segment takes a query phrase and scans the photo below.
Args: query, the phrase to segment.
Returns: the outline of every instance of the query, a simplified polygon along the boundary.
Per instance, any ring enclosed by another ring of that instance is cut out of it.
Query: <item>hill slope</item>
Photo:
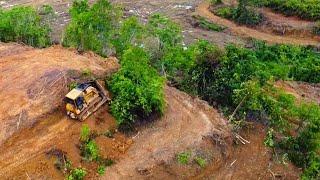
[[[107,74],[116,71],[119,67],[117,60],[112,58],[104,59],[89,53],[81,55],[72,50],[65,49],[59,46],[39,50],[16,44],[0,44],[0,75],[1,79],[0,90],[0,126],[2,127],[0,135],[0,176],[10,178],[14,177],[19,178],[51,179],[62,178],[63,174],[54,168],[54,160],[48,157],[47,152],[57,149],[64,151],[75,167],[82,166],[88,168],[88,178],[97,178],[96,167],[89,163],[82,162],[77,145],[79,141],[80,131],[82,123],[70,120],[64,115],[62,99],[68,90],[68,85],[71,81],[83,79],[83,71],[90,71],[97,77],[103,77]],[[97,139],[101,153],[105,153],[109,157],[113,157],[117,163],[109,169],[106,177],[122,178],[131,177],[141,177],[140,170],[149,170],[163,162],[168,163],[175,159],[177,153],[187,150],[198,150],[203,148],[210,149],[209,155],[214,152],[218,155],[215,158],[219,159],[228,154],[231,143],[231,137],[230,128],[220,114],[206,103],[170,87],[166,87],[165,92],[167,105],[165,113],[162,118],[140,129],[138,134],[132,137],[117,133],[114,139],[104,138]],[[92,130],[102,133],[111,128],[115,128],[115,121],[105,107],[84,122],[89,125]],[[223,144],[224,150],[213,146],[212,140],[207,141],[206,137],[220,140]],[[192,177],[196,171],[187,175]]]

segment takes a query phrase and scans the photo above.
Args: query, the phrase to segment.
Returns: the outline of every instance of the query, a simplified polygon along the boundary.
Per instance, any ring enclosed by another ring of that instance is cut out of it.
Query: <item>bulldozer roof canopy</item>
[[[66,96],[68,98],[74,100],[82,94],[82,91],[77,89],[74,89],[70,91]]]

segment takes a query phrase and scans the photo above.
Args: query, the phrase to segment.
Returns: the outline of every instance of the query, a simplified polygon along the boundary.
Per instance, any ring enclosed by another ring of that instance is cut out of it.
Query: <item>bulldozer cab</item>
[[[108,93],[98,81],[91,81],[84,83],[80,84],[75,88],[70,91],[65,97],[66,111],[68,116],[72,119],[77,119],[83,121],[105,103],[110,100],[108,96]]]
[[[83,109],[84,105],[84,100],[83,93],[80,89],[76,88],[74,89],[67,94],[65,100],[66,103],[75,106],[73,107],[81,111]]]

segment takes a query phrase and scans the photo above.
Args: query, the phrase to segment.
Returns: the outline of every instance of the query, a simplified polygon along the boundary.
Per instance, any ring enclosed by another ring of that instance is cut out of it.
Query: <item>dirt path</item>
[[[246,38],[252,38],[262,40],[271,43],[283,43],[287,44],[304,45],[309,45],[320,46],[320,41],[308,38],[296,38],[281,36],[266,33],[250,28],[244,26],[240,26],[233,22],[229,20],[219,17],[215,15],[209,10],[210,4],[209,2],[205,1],[204,2],[199,4],[199,5],[196,9],[196,13],[201,16],[206,18],[220,25],[222,25],[228,27],[231,31],[233,33]]]

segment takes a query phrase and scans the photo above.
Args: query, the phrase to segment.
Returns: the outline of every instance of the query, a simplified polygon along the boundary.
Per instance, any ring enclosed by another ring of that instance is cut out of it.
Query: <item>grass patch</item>
[[[83,180],[84,178],[87,174],[86,170],[82,168],[77,168],[73,169],[67,177],[66,179],[69,180]]]
[[[194,159],[197,164],[202,168],[206,167],[207,163],[205,159],[201,157],[197,157]]]
[[[181,152],[183,153],[179,153],[177,156],[177,161],[181,164],[185,165],[189,163],[191,155],[191,153],[189,152]]]
[[[106,167],[104,165],[100,165],[97,170],[97,171],[100,176],[104,175],[106,171]]]

